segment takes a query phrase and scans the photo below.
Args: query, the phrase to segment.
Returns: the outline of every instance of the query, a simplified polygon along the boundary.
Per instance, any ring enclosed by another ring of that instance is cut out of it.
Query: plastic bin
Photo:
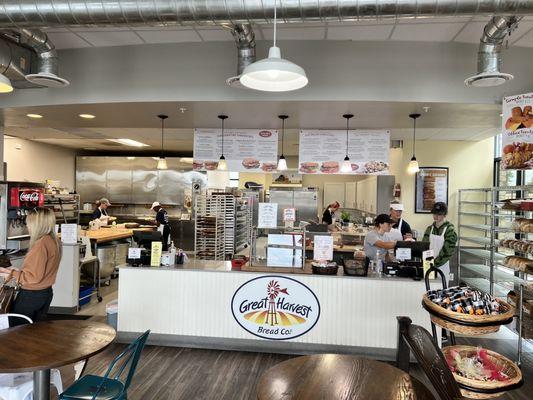
[[[116,330],[117,330],[118,324],[118,299],[110,302],[106,304],[107,324],[111,326]]]
[[[81,286],[79,292],[79,305],[80,307],[90,302],[91,298],[90,296],[93,294],[94,288],[93,286]]]

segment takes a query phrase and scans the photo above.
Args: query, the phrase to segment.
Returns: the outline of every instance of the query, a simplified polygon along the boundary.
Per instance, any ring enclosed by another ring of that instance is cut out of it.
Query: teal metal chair
[[[149,329],[133,342],[119,355],[113,360],[104,376],[86,375],[82,377],[60,395],[59,399],[68,400],[127,400],[127,390],[130,385],[143,348],[149,335]],[[129,365],[129,369],[125,380],[121,381],[121,376]]]

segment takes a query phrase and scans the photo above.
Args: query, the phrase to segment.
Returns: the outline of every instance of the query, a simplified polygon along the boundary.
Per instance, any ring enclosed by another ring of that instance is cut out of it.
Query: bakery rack
[[[80,195],[76,194],[44,194],[44,202],[43,206],[53,210],[56,218],[57,223],[71,223],[79,224],[80,216]]]
[[[522,346],[522,338],[533,339],[532,301],[533,297],[533,269],[528,266],[527,259],[533,259],[533,246],[529,246],[526,241],[533,240],[533,234],[517,226],[516,218],[533,219],[533,210],[521,209],[509,206],[512,200],[529,199],[533,198],[533,185],[526,186],[506,186],[476,189],[464,189],[458,191],[458,280],[491,294],[496,297],[505,298],[515,305],[522,304],[522,308],[517,306],[518,312],[515,329],[518,334],[518,363],[521,364]],[[508,256],[523,257],[521,264],[510,267],[505,261]],[[520,249],[504,247],[509,240],[521,241]]]
[[[205,195],[201,195],[196,197],[195,208],[195,251],[196,259],[211,260],[225,260],[225,231],[224,218],[219,209],[219,203],[216,201],[212,201],[211,196]]]

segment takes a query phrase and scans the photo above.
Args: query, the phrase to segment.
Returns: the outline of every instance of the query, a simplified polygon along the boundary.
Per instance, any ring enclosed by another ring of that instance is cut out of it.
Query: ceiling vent
[[[234,37],[237,47],[238,54],[237,75],[226,79],[226,84],[232,87],[246,89],[246,87],[240,83],[240,77],[245,68],[256,61],[256,50],[255,35],[253,30],[251,24],[235,24],[231,30],[231,32]]]

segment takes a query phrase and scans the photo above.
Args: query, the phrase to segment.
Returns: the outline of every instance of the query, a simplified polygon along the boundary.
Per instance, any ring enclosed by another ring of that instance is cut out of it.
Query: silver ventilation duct
[[[0,4],[0,28],[18,29],[57,26],[73,26],[120,25],[136,26],[143,25],[229,24],[248,22],[270,23],[275,4],[275,0],[131,0],[127,1],[91,0],[3,0]],[[528,0],[371,0],[281,0],[279,17],[282,22],[347,21],[366,19],[457,16],[490,15],[533,15],[533,1]]]
[[[37,56],[37,72],[26,75],[26,79],[30,82],[36,85],[48,87],[63,87],[69,85],[68,81],[58,76],[58,55],[54,45],[48,38],[46,34],[40,30],[23,28],[19,30],[20,38],[20,43],[30,48],[36,52]]]
[[[29,72],[31,55],[27,49],[25,54],[21,54],[21,48],[8,40],[0,39],[0,73],[12,81],[18,81],[25,80],[25,76],[27,69]]]
[[[518,19],[514,16],[506,17],[496,16],[485,26],[483,34],[481,38],[478,54],[478,73],[475,75],[466,79],[464,83],[468,86],[485,87],[498,86],[514,78],[512,74],[501,73],[501,52],[503,43],[506,37],[518,24]]]
[[[245,68],[256,61],[256,51],[255,34],[252,28],[251,24],[246,23],[244,24],[235,24],[231,30],[237,46],[238,55],[237,68],[237,75],[227,79],[226,82],[229,86],[241,88],[245,88],[240,82],[240,77]]]

